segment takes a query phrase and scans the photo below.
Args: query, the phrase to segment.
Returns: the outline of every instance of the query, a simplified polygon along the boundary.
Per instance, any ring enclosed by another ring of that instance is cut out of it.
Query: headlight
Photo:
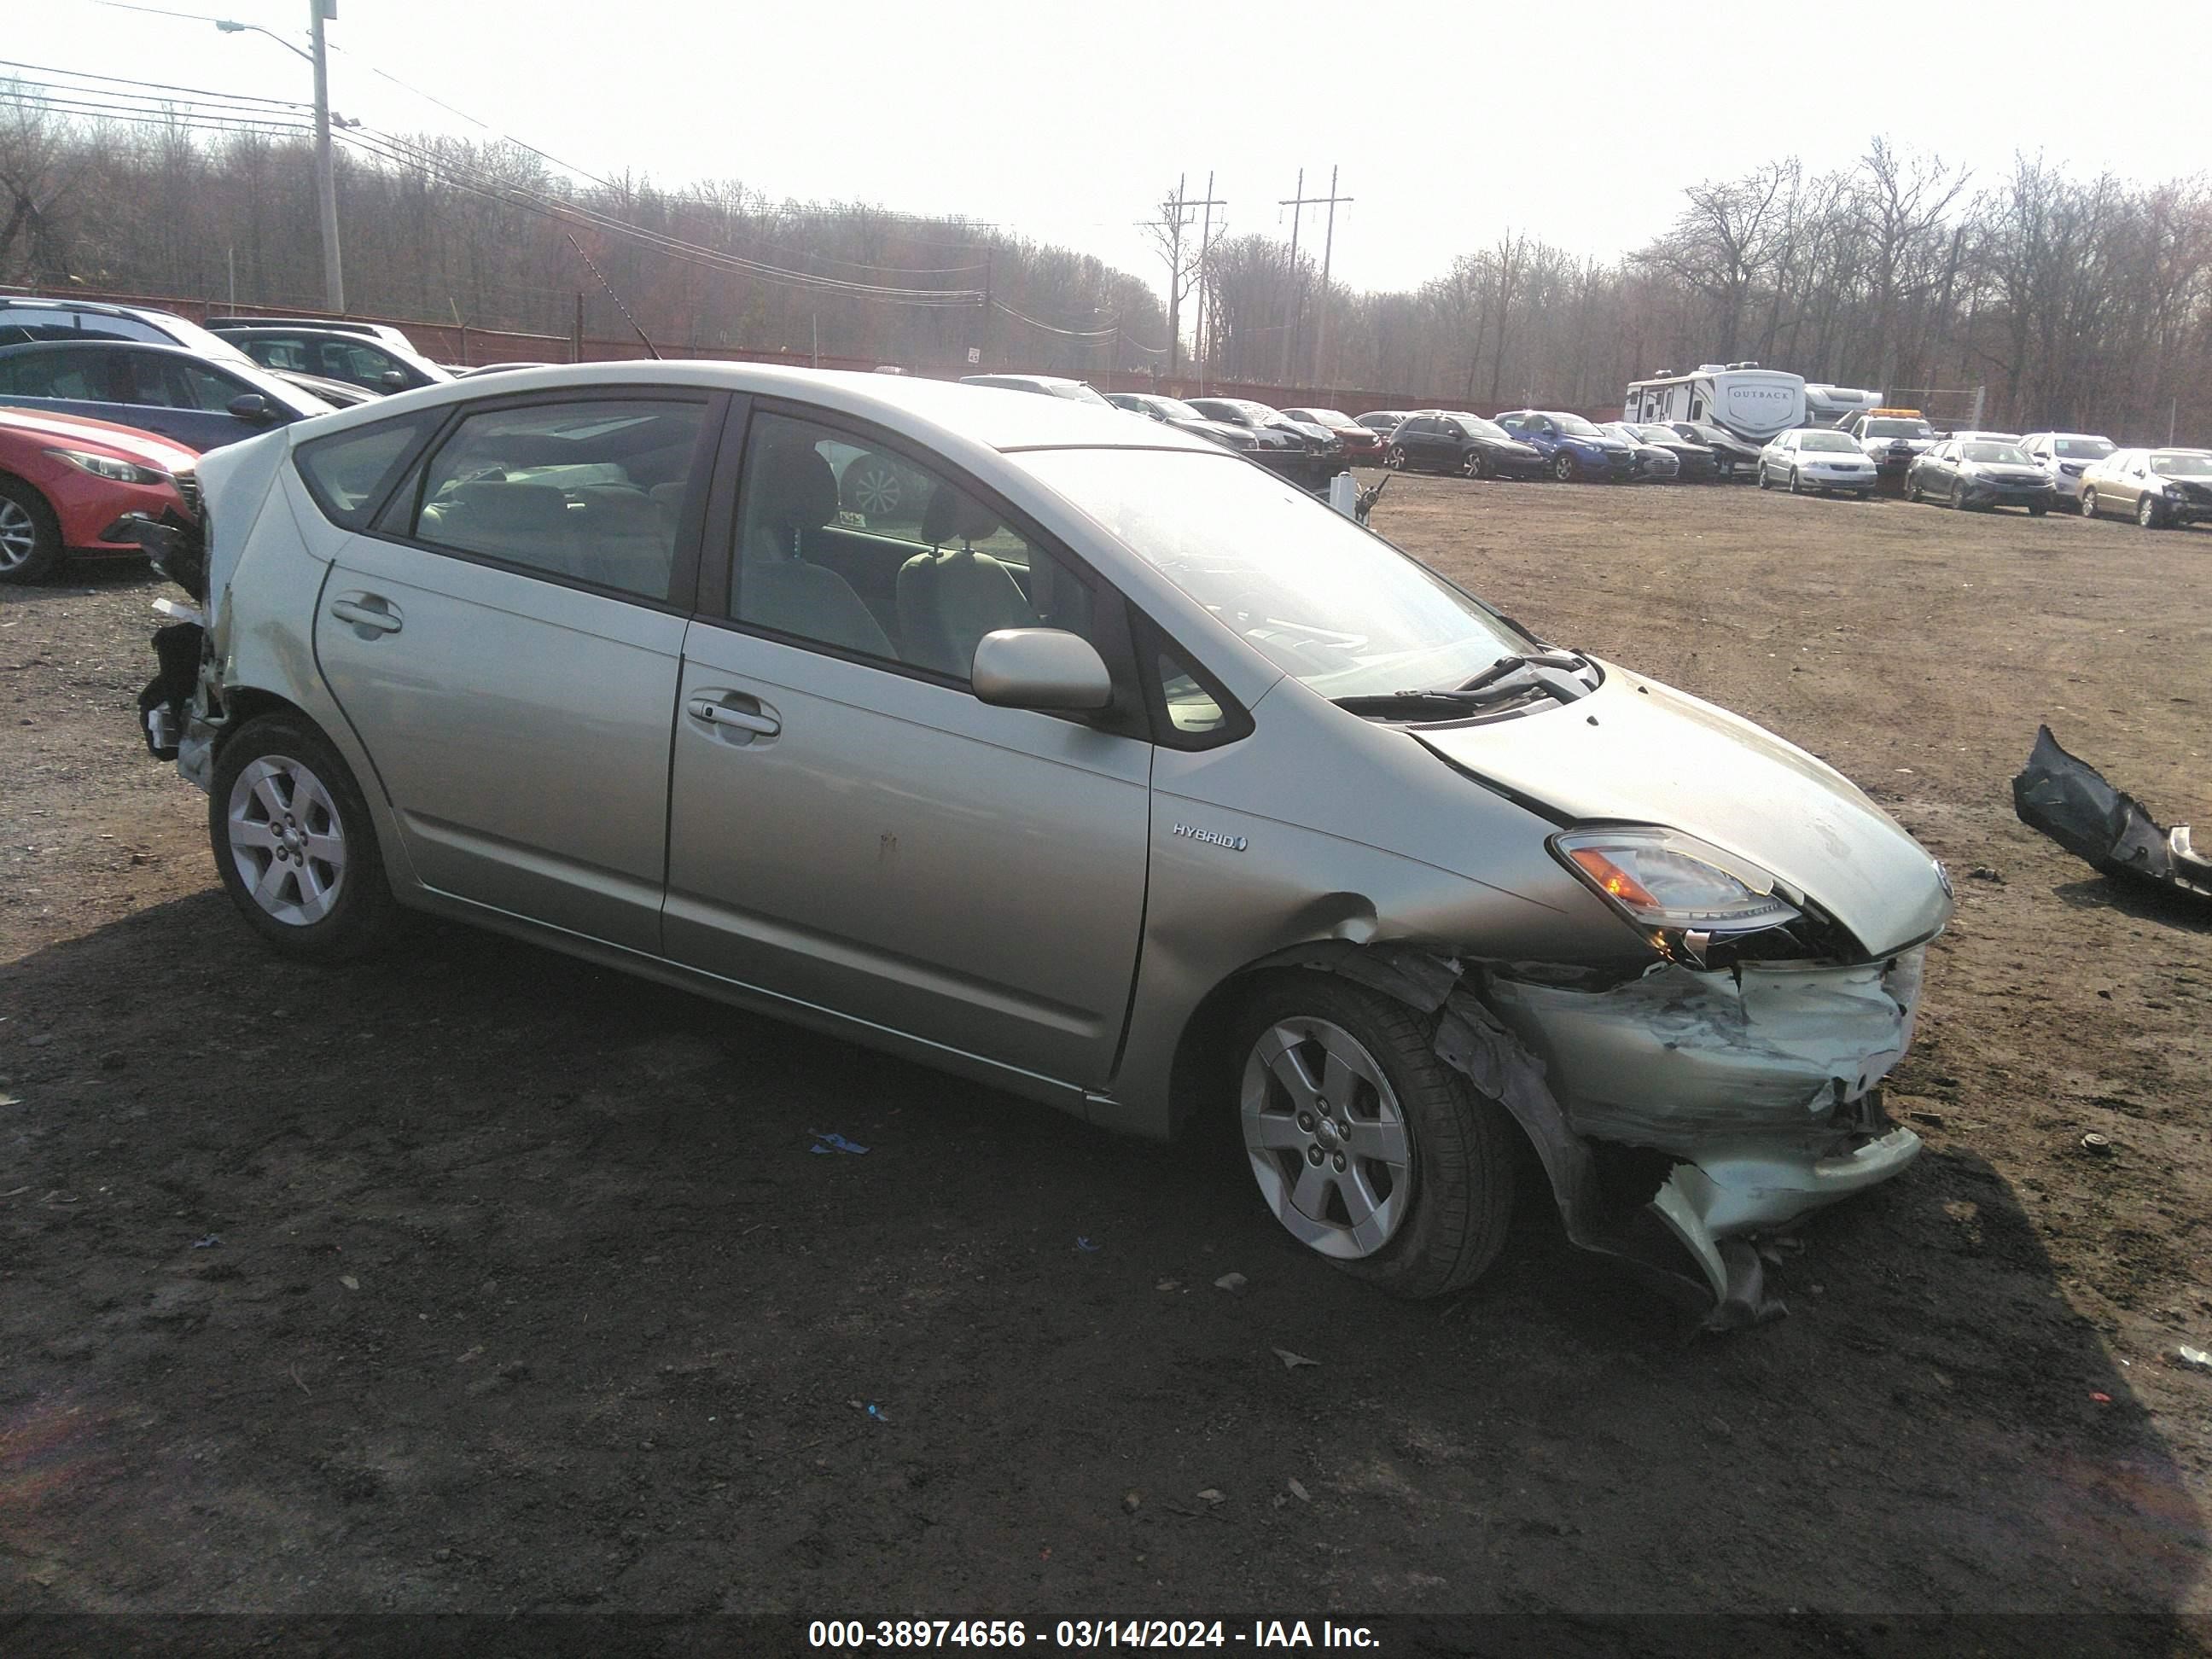
[[[137,484],[154,485],[172,482],[170,473],[109,456],[62,448],[50,448],[43,453],[89,474],[116,482]]]
[[[1779,893],[1776,878],[1757,866],[1682,832],[1663,827],[1629,825],[1567,832],[1553,837],[1551,844],[1562,860],[1639,929],[1689,933],[1741,933],[1781,925],[1797,919],[1802,912]]]

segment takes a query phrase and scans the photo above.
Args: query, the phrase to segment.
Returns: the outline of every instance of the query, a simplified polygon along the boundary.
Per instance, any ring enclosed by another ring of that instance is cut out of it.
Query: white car
[[[2051,477],[2057,494],[2078,505],[2081,498],[2083,474],[2092,466],[2114,453],[2116,447],[2112,441],[2102,435],[2057,432],[2028,433],[2020,442],[2025,454]]]
[[[1760,453],[1756,479],[1763,490],[1782,483],[1792,493],[1843,491],[1867,497],[1875,492],[1878,477],[1876,465],[1849,434],[1830,428],[1808,428],[1785,432],[1770,441]]]

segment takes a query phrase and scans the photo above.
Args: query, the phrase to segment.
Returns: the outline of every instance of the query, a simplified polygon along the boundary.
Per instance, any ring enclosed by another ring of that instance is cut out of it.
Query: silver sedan
[[[149,743],[205,792],[216,863],[240,913],[276,951],[329,963],[385,945],[410,910],[460,919],[882,1048],[1120,1130],[1164,1138],[1210,1118],[1237,1124],[1255,1188],[1292,1237],[1393,1293],[1434,1296],[1469,1284],[1504,1246],[1519,1142],[1533,1144],[1575,1242],[1668,1269],[1711,1322],[1741,1322],[1763,1310],[1753,1236],[1899,1171],[1919,1143],[1884,1115],[1881,1085],[1911,1042],[1923,948],[1952,908],[1942,868],[1869,798],[1818,760],[1745,720],[1618,665],[1546,642],[1296,488],[1205,440],[1066,401],[936,382],[672,362],[533,369],[419,390],[231,446],[202,465],[210,541],[159,549],[199,609],[156,637],[163,668],[142,700]]]

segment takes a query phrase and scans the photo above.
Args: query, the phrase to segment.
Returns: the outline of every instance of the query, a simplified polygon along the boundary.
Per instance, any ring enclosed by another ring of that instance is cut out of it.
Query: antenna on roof
[[[661,355],[600,270],[583,251],[573,234],[567,234],[566,238],[583,262],[599,281],[640,337],[651,356],[657,361],[663,360]],[[580,328],[580,301],[579,316]]]

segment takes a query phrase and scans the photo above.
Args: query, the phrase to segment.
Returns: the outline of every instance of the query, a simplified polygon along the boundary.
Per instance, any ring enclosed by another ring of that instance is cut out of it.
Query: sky
[[[340,0],[329,29],[333,107],[390,131],[485,132],[373,72],[378,70],[590,173],[648,174],[661,183],[732,178],[776,199],[865,201],[905,211],[954,214],[1087,252],[1160,284],[1164,270],[1137,227],[1182,178],[1196,200],[1211,171],[1230,232],[1289,235],[1299,169],[1313,197],[1338,173],[1332,270],[1354,289],[1413,288],[1514,227],[1580,253],[1617,257],[1663,230],[1688,185],[1796,153],[1814,170],[1848,164],[1877,132],[1999,177],[2016,150],[2039,151],[2076,171],[2152,181],[2212,169],[2212,122],[2185,81],[2160,82],[2130,41],[2204,51],[2189,3],[1988,4],[1687,7],[1662,0],[1487,0],[1429,6],[1382,0],[1239,3],[842,0],[836,5],[476,0]],[[191,16],[156,15],[77,0],[12,7],[0,54],[15,63],[273,97],[309,96],[308,65],[264,35],[216,31],[218,15],[304,42],[308,0],[147,0]],[[1309,208],[1299,240],[1316,246],[1326,223]]]

